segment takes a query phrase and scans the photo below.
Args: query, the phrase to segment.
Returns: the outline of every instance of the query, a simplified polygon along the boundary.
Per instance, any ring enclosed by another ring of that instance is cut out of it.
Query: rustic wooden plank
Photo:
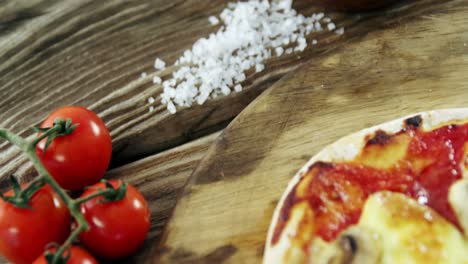
[[[218,14],[227,4],[223,1],[198,0],[154,1],[142,0],[134,1],[112,0],[108,1],[74,0],[57,1],[53,0],[22,0],[1,2],[0,7],[0,75],[0,126],[8,128],[25,136],[31,135],[30,126],[37,124],[53,109],[61,105],[72,104],[84,105],[97,112],[110,128],[113,140],[113,167],[183,143],[218,130],[223,127],[259,94],[285,74],[298,67],[313,56],[331,51],[349,39],[356,39],[374,29],[394,23],[399,19],[388,19],[398,14],[404,16],[421,12],[428,6],[418,5],[415,11],[411,4],[384,15],[375,14],[371,16],[332,14],[338,25],[347,27],[347,33],[342,37],[327,31],[309,37],[319,39],[319,44],[308,48],[301,55],[293,54],[269,61],[265,72],[249,75],[242,92],[208,102],[204,105],[180,111],[175,116],[163,111],[158,100],[157,112],[148,113],[147,97],[160,94],[161,88],[152,84],[151,78],[139,79],[141,72],[152,72],[154,57],[160,57],[169,62],[173,61],[197,39],[215,30],[207,21],[208,16]],[[31,166],[18,152],[6,144],[0,144],[0,176],[15,173],[20,176],[32,174]],[[318,10],[306,0],[295,1],[296,10],[306,15]]]
[[[160,255],[151,263],[261,263],[268,228],[276,205],[291,178],[309,159],[326,145],[350,133],[412,113],[436,109],[467,106],[468,82],[468,6],[466,1],[446,1],[407,21],[399,20],[393,28],[371,33],[359,41],[352,43],[331,54],[317,57],[299,70],[284,78],[245,109],[224,131],[194,172],[168,224],[160,244]]]

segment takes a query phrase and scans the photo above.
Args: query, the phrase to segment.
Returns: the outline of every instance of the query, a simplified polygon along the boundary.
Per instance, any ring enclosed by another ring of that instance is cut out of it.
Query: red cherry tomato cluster
[[[122,182],[113,179],[107,184],[100,182],[110,162],[112,148],[110,135],[102,120],[94,113],[82,107],[70,106],[60,108],[50,114],[42,124],[42,128],[52,127],[57,117],[63,120],[71,119],[73,124],[79,124],[69,135],[55,137],[46,148],[46,138],[36,145],[36,152],[41,162],[50,174],[63,189],[77,191],[87,187],[79,199],[93,194],[111,186],[116,189],[122,186]],[[99,258],[112,259],[124,257],[132,253],[144,242],[150,226],[150,215],[147,203],[141,193],[131,185],[127,185],[125,195],[117,200],[107,200],[102,194],[79,204],[79,210],[86,220],[90,228],[78,236],[82,247],[73,245],[62,253],[62,257],[68,264],[81,263],[99,263],[88,251]],[[43,185],[32,195],[26,208],[17,206],[13,203],[0,199],[0,255],[17,264],[37,264],[48,263],[47,255],[56,250],[49,248],[61,245],[71,233],[73,225],[70,210],[55,191],[48,185]],[[2,196],[12,197],[15,193],[11,189]]]

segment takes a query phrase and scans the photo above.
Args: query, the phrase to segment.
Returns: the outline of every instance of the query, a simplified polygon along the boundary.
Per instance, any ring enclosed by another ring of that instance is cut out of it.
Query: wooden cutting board
[[[371,33],[359,41],[345,45],[341,50],[330,55],[315,58],[302,68],[276,84],[241,113],[221,135],[194,172],[165,231],[165,235],[159,246],[159,255],[153,263],[259,263],[262,258],[266,233],[275,207],[288,181],[307,160],[325,146],[352,132],[415,112],[450,107],[467,107],[468,101],[468,1],[451,1],[410,20],[396,24],[391,28]]]

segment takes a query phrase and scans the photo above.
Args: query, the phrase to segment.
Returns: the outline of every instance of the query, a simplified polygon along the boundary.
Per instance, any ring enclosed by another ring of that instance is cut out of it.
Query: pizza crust
[[[374,134],[377,130],[382,130],[390,134],[397,133],[405,127],[405,120],[416,116],[420,116],[422,120],[421,130],[428,131],[447,124],[464,123],[468,118],[468,108],[457,108],[453,109],[447,109],[416,113],[356,132],[342,138],[328,146],[314,156],[293,176],[281,198],[274,212],[267,236],[265,247],[264,264],[278,263],[282,263],[287,253],[288,255],[289,263],[303,263],[307,258],[304,252],[288,253],[293,247],[289,238],[291,236],[295,236],[297,223],[287,223],[282,232],[276,244],[272,245],[273,235],[277,224],[281,209],[288,195],[298,183],[301,178],[315,162],[320,161],[328,162],[335,161],[346,161],[353,160],[359,153],[363,147],[366,141],[366,136]],[[465,168],[463,168],[464,173],[464,177],[467,177]]]

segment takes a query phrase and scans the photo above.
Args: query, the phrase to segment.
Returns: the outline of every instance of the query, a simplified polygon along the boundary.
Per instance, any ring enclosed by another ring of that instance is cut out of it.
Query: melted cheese
[[[285,259],[287,259],[293,263],[304,263],[307,256],[301,246],[304,243],[311,240],[313,236],[314,225],[313,220],[313,212],[308,205],[307,202],[301,202],[296,205],[291,212],[290,220],[285,229],[293,232],[287,233],[287,236],[295,238],[291,241],[292,245],[286,254]],[[301,230],[301,232],[295,232],[295,230]]]
[[[429,263],[458,264],[468,263],[468,242],[457,228],[428,207],[420,205],[412,199],[398,193],[384,192],[379,192],[370,196],[365,205],[360,221],[358,225],[371,230],[382,237],[381,244],[381,259],[380,263],[385,264],[403,263],[408,264],[417,263],[425,264]]]
[[[361,153],[354,159],[356,163],[374,168],[381,169],[387,169],[392,167],[405,157],[407,150],[408,145],[411,139],[410,135],[403,133],[404,134],[393,135],[386,140],[385,144],[376,144],[368,145],[363,148]]]
[[[449,200],[452,207],[455,213],[460,224],[464,228],[466,238],[468,239],[468,179],[462,179],[453,184],[450,189],[449,196]]]

